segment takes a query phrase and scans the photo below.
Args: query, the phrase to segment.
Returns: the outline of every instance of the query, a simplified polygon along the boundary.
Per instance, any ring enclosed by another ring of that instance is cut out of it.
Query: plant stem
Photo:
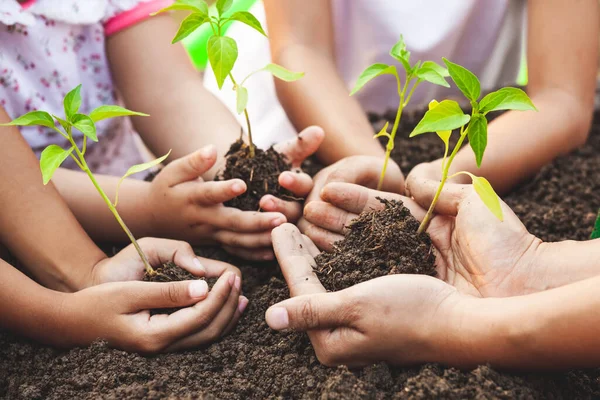
[[[133,235],[120,216],[118,212],[108,197],[100,186],[89,168],[81,151],[80,151],[72,137],[70,130],[68,130],[69,140],[73,146],[76,153],[79,159],[79,163],[82,170],[86,173],[113,215],[136,249],[144,265],[146,272],[150,277],[156,274],[156,272],[150,264],[146,256]]]
[[[254,158],[255,154],[255,148],[252,137],[252,133],[250,120],[247,108],[244,108],[244,113],[247,125],[247,129],[248,137],[249,144],[250,158]],[[229,76],[231,80],[234,85],[234,87],[237,87],[237,83],[232,74],[230,72]]]
[[[461,135],[458,141],[449,158],[445,164],[442,174],[441,180],[431,204],[426,214],[417,231],[418,235],[426,231],[429,225],[442,190],[448,178],[449,169],[454,158],[460,149],[467,135],[468,131],[468,126],[465,130],[464,125],[461,129]]]

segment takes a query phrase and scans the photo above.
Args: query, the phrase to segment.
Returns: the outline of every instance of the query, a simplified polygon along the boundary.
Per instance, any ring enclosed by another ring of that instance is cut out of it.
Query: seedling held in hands
[[[402,64],[406,73],[406,78],[403,86],[396,67],[397,66],[379,63],[372,65],[365,70],[358,79],[350,95],[354,95],[367,83],[378,76],[385,75],[393,75],[396,79],[397,85],[397,89],[400,100],[395,120],[390,134],[388,130],[389,123],[386,123],[382,130],[373,137],[386,137],[388,140],[386,147],[386,154],[377,189],[381,190],[387,167],[391,153],[394,147],[394,141],[400,123],[403,110],[409,102],[416,88],[421,82],[426,81],[438,85],[446,87],[450,87],[445,78],[449,75],[446,69],[432,61],[418,62],[411,66],[410,61],[410,53],[407,49],[402,35],[399,40],[390,51],[390,55]]]
[[[238,58],[238,47],[236,41],[229,37],[223,36],[223,26],[232,21],[239,21],[253,28],[261,34],[267,36],[260,22],[248,11],[239,11],[227,16],[225,15],[232,5],[234,0],[217,0],[216,5],[217,15],[210,15],[207,3],[203,0],[176,0],[172,5],[161,10],[153,15],[172,10],[182,10],[191,11],[190,15],[183,20],[178,31],[173,39],[173,43],[181,41],[201,26],[207,23],[212,27],[213,35],[208,39],[207,49],[208,57],[219,88],[223,87],[225,81],[229,76],[236,94],[238,115],[244,113],[246,121],[249,144],[249,151],[251,159],[255,154],[255,146],[253,140],[250,119],[247,108],[248,100],[248,91],[244,85],[251,76],[259,72],[265,71],[282,80],[290,82],[300,79],[305,74],[290,71],[281,66],[272,63],[250,74],[238,83],[231,72]]]
[[[477,166],[480,167],[487,144],[487,127],[488,123],[486,117],[489,112],[503,110],[537,110],[525,92],[518,88],[506,87],[491,93],[479,100],[481,89],[479,80],[472,72],[461,66],[444,59],[446,65],[451,78],[460,90],[470,102],[472,109],[471,115],[464,114],[457,101],[445,100],[439,103],[434,100],[429,104],[429,109],[410,135],[412,137],[429,132],[436,132],[445,145],[445,151],[443,159],[441,180],[431,205],[418,230],[419,234],[426,230],[433,215],[434,209],[446,181],[460,174],[465,174],[471,177],[475,191],[487,207],[500,221],[504,220],[499,198],[486,178],[476,176],[466,171],[460,171],[448,177],[451,164],[467,136],[469,143],[475,155]],[[459,128],[460,136],[456,145],[449,156],[449,140],[453,130]]]
[[[40,164],[44,185],[48,184],[55,172],[67,158],[71,157],[82,171],[86,173],[114,216],[121,227],[127,235],[136,249],[144,264],[147,276],[153,276],[157,273],[151,266],[147,258],[131,232],[122,219],[117,211],[118,195],[119,188],[124,179],[133,174],[147,170],[163,162],[169,154],[147,163],[131,166],[118,183],[114,204],[108,197],[99,185],[85,159],[87,140],[98,141],[95,123],[105,119],[124,116],[147,116],[149,115],[128,110],[119,106],[109,105],[101,106],[95,109],[88,115],[79,112],[82,100],[80,92],[81,84],[65,96],[64,101],[65,119],[55,116],[43,111],[33,111],[21,116],[2,126],[42,126],[52,129],[57,132],[69,142],[70,146],[67,150],[55,144],[50,145],[43,150],[40,160]],[[81,150],[73,138],[73,129],[77,129],[84,135]],[[57,128],[55,121],[62,126],[63,130]]]

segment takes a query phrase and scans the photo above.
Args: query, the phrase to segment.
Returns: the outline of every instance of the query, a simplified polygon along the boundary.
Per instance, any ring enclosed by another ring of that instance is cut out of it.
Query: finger
[[[342,327],[349,323],[348,313],[344,309],[349,306],[341,298],[341,292],[334,292],[332,293],[317,293],[309,295],[303,295],[286,300],[271,307],[266,312],[266,321],[271,329],[278,330],[292,329],[304,331],[309,330],[318,330]]]
[[[304,213],[304,218],[309,222],[322,229],[341,235],[345,235],[348,230],[347,228],[354,219],[359,215],[348,212],[333,205],[332,204],[320,201],[314,201],[305,206]]]
[[[125,282],[118,284],[118,296],[121,300],[118,304],[123,304],[127,312],[132,313],[138,312],[142,310],[185,307],[200,302],[208,297],[208,286],[205,280],[195,280],[193,281],[186,281],[163,283],[141,282]]]
[[[378,198],[401,201],[411,212],[418,220],[422,220],[426,212],[414,201],[406,197],[397,194],[373,190],[358,185],[352,184],[334,182],[325,186],[321,194],[322,199],[341,209],[345,210],[350,213],[359,214],[366,211],[383,209],[384,205]]]
[[[225,274],[219,278],[206,298],[190,307],[183,308],[169,315],[161,314],[153,315],[150,319],[150,323],[155,330],[162,333],[166,341],[171,342],[193,333],[208,326],[222,309],[230,298],[230,294],[235,288],[236,275],[231,272]]]
[[[306,294],[326,292],[324,288],[319,281],[314,271],[314,259],[305,245],[304,239],[298,228],[291,224],[285,224],[280,227],[274,229],[272,234],[275,253],[285,279],[290,291],[291,296],[296,296]]]
[[[269,231],[257,233],[240,233],[222,230],[215,233],[215,239],[223,245],[239,248],[252,249],[271,247],[272,242],[271,237],[271,232]]]
[[[313,180],[308,174],[288,171],[281,173],[278,180],[280,185],[284,188],[292,192],[296,197],[301,198],[306,198],[312,189],[313,187]]]
[[[267,231],[279,226],[287,221],[286,217],[282,213],[276,212],[267,212],[245,211],[229,207],[218,207],[212,212],[205,212],[208,210],[200,210],[198,217],[204,220],[204,222],[210,224],[219,229],[242,233],[251,233]]]
[[[298,227],[302,233],[303,233],[321,250],[329,252],[333,251],[333,244],[339,241],[344,239],[344,236],[324,229],[317,226],[307,221],[306,219],[302,218],[298,223]]]
[[[241,277],[241,273],[238,268],[230,264],[223,262],[206,258],[198,257],[197,258],[202,265],[205,272],[204,276],[208,278],[214,278],[219,277],[226,272],[232,272],[237,275]]]
[[[458,207],[460,203],[465,197],[471,193],[472,189],[471,185],[447,183],[443,188],[435,207],[435,212],[444,215],[456,215],[458,211]],[[407,183],[407,187],[415,201],[424,208],[428,208],[432,202],[438,189],[440,182],[435,180],[413,176],[409,176]]]
[[[192,198],[194,203],[207,206],[217,205],[232,199],[244,193],[247,189],[246,183],[239,179],[234,179],[226,181],[196,182],[191,182],[187,183],[191,200]]]
[[[320,253],[319,249],[317,247],[308,236],[304,235],[303,236],[304,242],[307,247],[309,252],[312,257],[315,257],[319,255]]]
[[[312,126],[303,130],[297,137],[276,145],[274,147],[276,151],[286,156],[287,160],[291,163],[293,167],[299,167],[302,162],[308,157],[317,151],[324,139],[325,134],[322,128],[316,126]]]
[[[270,261],[275,259],[275,255],[273,251],[272,247],[265,248],[259,249],[246,249],[228,246],[223,246],[223,249],[229,253],[238,257],[246,260],[257,261]]]
[[[286,217],[287,221],[292,223],[296,221],[301,217],[302,213],[302,206],[300,202],[294,201],[285,201],[271,195],[264,195],[261,199],[259,204],[262,210],[267,211],[274,212],[278,212],[282,214]]]
[[[227,301],[208,325],[199,331],[193,333],[178,340],[166,349],[167,352],[174,351],[201,346],[216,341],[233,320],[238,309],[239,294],[241,289],[241,280],[237,276],[234,285],[229,295]]]
[[[235,327],[239,321],[239,320],[243,314],[249,303],[249,300],[244,296],[240,296],[238,302],[238,307],[236,312],[232,320],[224,331],[222,335],[223,336],[229,335],[231,332]]]
[[[171,187],[181,183],[194,180],[201,176],[213,166],[216,161],[217,156],[216,147],[209,145],[193,153],[169,163],[161,172],[156,179],[164,179],[167,185]]]
[[[164,239],[150,238],[143,238],[138,240],[139,245],[148,259],[149,263],[153,266],[159,266],[168,262],[171,262],[197,276],[205,276],[206,270],[203,264],[198,258],[191,247],[187,242]]]

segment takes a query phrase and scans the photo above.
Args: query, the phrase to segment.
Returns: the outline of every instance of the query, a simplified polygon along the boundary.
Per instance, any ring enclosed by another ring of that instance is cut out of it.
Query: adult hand
[[[98,339],[105,339],[109,345],[125,350],[146,353],[156,353],[196,347],[214,341],[232,329],[240,317],[248,300],[240,300],[240,279],[234,272],[227,272],[219,278],[210,292],[205,280],[164,283],[134,282],[123,282],[107,283],[91,287],[72,294],[64,294],[59,317],[65,330],[59,337],[58,343],[67,346],[79,346],[88,345]],[[174,308],[185,307],[169,315],[164,314],[150,315],[149,309]]]
[[[258,260],[268,260],[273,258],[270,233],[273,228],[286,222],[286,216],[278,212],[262,212],[246,211],[224,206],[223,203],[245,192],[248,186],[239,178],[226,181],[205,181],[200,177],[215,164],[217,157],[215,146],[208,146],[196,152],[170,163],[156,177],[152,183],[149,198],[150,207],[152,214],[152,231],[159,235],[187,241],[196,244],[204,244],[219,243],[228,251],[244,258]]]
[[[314,258],[318,253],[318,249],[292,225],[286,224],[272,231],[275,251],[292,297],[269,308],[266,313],[266,321],[271,328],[276,330],[295,329],[307,331],[319,361],[328,366],[343,364],[354,366],[366,365],[378,361],[386,361],[398,364],[407,364],[438,360],[448,336],[444,334],[457,319],[464,297],[453,287],[436,278],[417,275],[392,275],[368,281],[338,292],[327,293],[313,272]]]
[[[310,236],[319,235],[323,236],[327,232],[323,232],[319,226],[312,223],[306,216],[308,206],[315,201],[319,201],[324,187],[328,184],[334,182],[340,182],[356,184],[370,188],[376,188],[378,183],[383,166],[383,159],[371,156],[351,156],[343,159],[323,169],[314,177],[314,186],[307,198],[304,212],[305,216],[298,222],[298,226],[302,232]],[[393,193],[404,193],[404,177],[397,164],[390,159],[386,172],[382,188],[382,190]]]

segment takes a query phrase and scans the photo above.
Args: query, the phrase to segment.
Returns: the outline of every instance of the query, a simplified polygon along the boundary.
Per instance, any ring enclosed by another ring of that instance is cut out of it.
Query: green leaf
[[[248,92],[246,88],[242,86],[238,86],[236,92],[236,105],[238,114],[240,114],[246,109],[248,101]]]
[[[451,136],[452,132],[452,130],[446,130],[442,131],[437,131],[436,133],[445,144],[446,146],[449,144],[449,140]],[[432,100],[429,104],[428,109],[431,110],[438,106],[440,104],[436,100]]]
[[[411,133],[410,138],[424,133],[452,130],[462,127],[471,120],[469,115],[464,114],[457,102],[450,100],[444,100],[435,107],[427,112],[422,119]]]
[[[73,146],[68,150],[63,150],[60,146],[52,144],[47,147],[42,151],[40,159],[40,167],[42,174],[43,180],[43,184],[46,185],[52,178],[55,172],[65,160],[70,155],[73,150]]]
[[[0,124],[0,126],[44,126],[50,128],[55,128],[55,123],[50,114],[46,112],[42,111],[33,111],[19,117],[8,123]]]
[[[451,62],[444,57],[443,60],[447,67],[451,78],[464,95],[471,101],[477,101],[481,93],[481,86],[478,78],[471,72],[465,68],[457,64]]]
[[[487,144],[487,119],[481,114],[477,114],[472,117],[468,129],[468,133],[469,143],[475,155],[476,159],[477,166],[480,167]]]
[[[410,57],[411,53],[407,50],[406,45],[403,38],[403,35],[400,35],[399,41],[394,45],[390,51],[390,55],[397,60],[402,63],[408,75],[412,70],[410,63]]]
[[[161,13],[173,10],[183,10],[190,11],[203,14],[208,18],[209,12],[207,3],[203,0],[176,0],[173,4],[149,15],[154,16]]]
[[[232,6],[233,0],[218,0],[216,4],[216,7],[219,14],[219,16],[221,16]]]
[[[209,60],[217,81],[219,89],[221,89],[225,80],[233,68],[238,56],[238,51],[236,42],[232,38],[213,35],[208,42],[208,54]]]
[[[66,118],[67,120],[71,120],[72,117],[78,112],[81,105],[82,100],[80,92],[81,88],[81,84],[76,87],[76,88],[72,90],[65,96],[64,101],[64,107]]]
[[[487,179],[482,177],[478,177],[470,174],[473,180],[473,186],[476,192],[486,206],[492,213],[497,218],[501,221],[503,221],[503,214],[499,197],[496,193],[491,185]]]
[[[124,116],[149,116],[148,114],[132,111],[116,105],[105,105],[97,108],[92,111],[88,116],[95,122],[97,122],[106,119]]]
[[[244,11],[238,11],[233,14],[229,17],[231,20],[235,20],[243,23],[253,28],[263,35],[267,36],[263,29],[261,24],[250,12]]]
[[[391,139],[391,137],[387,130],[389,126],[389,121],[386,121],[386,122],[383,128],[376,134],[375,134],[373,138],[376,138],[384,136],[384,137],[388,137],[388,139]]]
[[[158,165],[162,163],[166,159],[167,159],[170,154],[172,150],[168,150],[170,151],[165,155],[152,161],[146,163],[135,165],[129,168],[125,174],[120,179],[116,188],[115,200],[113,205],[116,207],[118,203],[118,199],[119,191],[121,185],[125,179],[134,174],[145,171]]]
[[[521,89],[510,87],[506,87],[491,93],[490,93],[483,98],[480,103],[480,112],[485,113],[501,110],[518,110],[520,111],[533,110],[537,111],[528,95]]]
[[[96,129],[94,122],[89,116],[82,114],[75,114],[71,121],[73,126],[94,142],[98,141]]]
[[[438,73],[435,69],[428,67],[422,66],[416,70],[416,75],[420,80],[425,81],[441,86],[450,88],[450,86],[442,75]]]
[[[450,76],[448,70],[440,65],[432,61],[426,61],[420,66],[423,68],[429,68],[434,70],[435,71],[440,75],[445,78]]]
[[[264,67],[263,69],[271,74],[277,78],[287,82],[292,82],[300,79],[305,76],[304,72],[294,72],[287,69],[279,65],[271,63]]]
[[[386,64],[382,64],[378,63],[372,65],[365,70],[363,72],[359,77],[353,89],[350,94],[352,96],[357,92],[367,83],[376,77],[381,76],[379,75],[389,74],[397,76],[397,71],[395,66],[391,66]]]
[[[72,124],[70,122],[63,119],[55,115],[52,115],[56,121],[58,121],[65,131],[66,132]]]
[[[599,209],[598,214],[593,231],[590,238],[592,239],[596,239],[600,238],[600,211]]]
[[[206,22],[209,21],[209,17],[205,14],[201,13],[192,13],[184,19],[181,23],[178,31],[172,41],[173,44],[178,42],[182,40],[188,36],[192,33],[198,28]]]

